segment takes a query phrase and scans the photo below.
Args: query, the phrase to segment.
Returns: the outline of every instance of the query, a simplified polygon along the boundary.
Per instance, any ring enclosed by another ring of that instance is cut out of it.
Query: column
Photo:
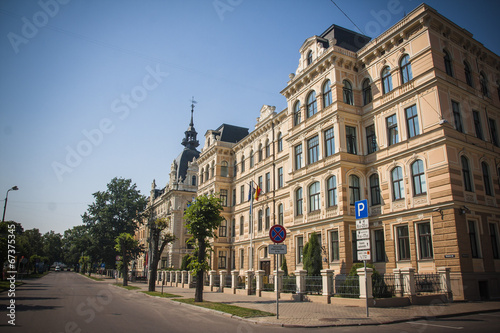
[[[215,284],[215,279],[216,271],[214,270],[210,270],[209,273],[209,283],[210,289],[212,292]]]
[[[298,295],[302,295],[306,293],[305,284],[305,278],[307,274],[307,271],[305,270],[297,270],[295,271],[296,279],[296,287],[297,293]]]
[[[451,269],[448,267],[438,267],[436,272],[440,275],[441,289],[445,294],[448,300],[449,301],[453,301],[453,297],[451,287],[450,273]]]
[[[264,270],[258,270],[255,272],[256,276],[256,294],[259,298],[261,296],[261,292],[263,288],[263,279],[265,272]]]
[[[247,294],[250,295],[251,293],[251,291],[252,285],[251,285],[254,274],[254,271],[250,270],[246,271],[246,278],[245,289],[247,290]]]
[[[323,269],[325,270],[321,270],[322,282],[322,295],[326,296],[330,296],[333,295],[333,282],[334,270],[328,269]]]
[[[237,270],[232,270],[231,273],[231,285],[232,293],[235,294],[238,285],[238,281],[239,271]]]
[[[372,285],[372,279],[373,269],[371,268],[366,268],[366,277],[365,274],[365,268],[363,267],[364,268],[359,268],[357,269],[357,273],[359,277],[359,284],[360,294],[359,298],[362,299],[367,299],[365,298],[371,299],[373,298]]]

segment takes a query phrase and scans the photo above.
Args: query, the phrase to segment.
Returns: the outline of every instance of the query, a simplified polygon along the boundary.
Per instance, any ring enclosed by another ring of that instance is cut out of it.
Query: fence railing
[[[372,275],[372,279],[373,297],[378,298],[390,298],[395,296],[396,286],[395,274],[385,274],[381,275],[375,274],[377,275]]]
[[[360,294],[359,285],[359,276],[355,275],[353,276],[349,276],[344,274],[340,274],[335,276],[334,287],[334,294],[337,296],[351,298],[358,298]]]
[[[307,294],[320,295],[322,294],[322,290],[323,286],[322,281],[322,277],[320,276],[306,276],[305,279],[305,291]]]
[[[282,279],[282,292],[287,293],[296,293],[296,277],[294,276],[283,276]]]
[[[232,286],[232,276],[230,275],[225,275],[225,279],[223,287],[224,286],[226,288],[231,288]]]
[[[432,293],[439,293],[443,292],[440,278],[439,274],[415,274],[415,294]]]

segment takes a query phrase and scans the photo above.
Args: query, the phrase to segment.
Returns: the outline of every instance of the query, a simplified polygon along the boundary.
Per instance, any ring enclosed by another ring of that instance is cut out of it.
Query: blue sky
[[[286,99],[279,93],[286,85],[289,73],[295,72],[299,57],[298,50],[307,37],[320,34],[332,24],[358,30],[330,0],[171,0],[167,1],[95,0],[46,0],[36,1],[2,0],[0,4],[0,143],[0,194],[3,198],[8,189],[15,185],[20,189],[9,193],[6,219],[21,222],[25,229],[38,228],[44,233],[50,230],[61,232],[81,223],[81,216],[93,200],[92,193],[106,188],[106,184],[114,177],[131,178],[144,195],[148,195],[152,180],[161,188],[167,183],[171,162],[182,150],[181,141],[189,123],[191,98],[197,101],[194,122],[201,143],[205,132],[226,123],[252,128],[263,104],[274,105],[279,112],[286,107]],[[451,20],[474,34],[475,38],[496,54],[500,54],[500,38],[497,30],[492,30],[500,5],[494,1],[432,1],[426,2]],[[367,1],[335,0],[336,4],[370,37],[376,37],[421,3],[415,0]]]

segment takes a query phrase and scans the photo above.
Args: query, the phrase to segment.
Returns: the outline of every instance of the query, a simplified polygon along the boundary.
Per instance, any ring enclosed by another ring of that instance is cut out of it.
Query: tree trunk
[[[195,302],[203,302],[203,292],[204,282],[203,278],[204,274],[204,270],[201,270],[197,272],[197,276],[195,293]],[[205,260],[205,251],[206,251],[204,239],[198,239],[199,248],[198,257],[198,262],[202,264]]]
[[[123,251],[122,258],[123,265],[122,269],[123,273],[123,281],[122,285],[124,286],[128,286],[128,261],[126,257],[126,251]]]
[[[150,265],[150,271],[149,282],[148,291],[155,291],[155,287],[157,275],[158,255],[153,247]]]

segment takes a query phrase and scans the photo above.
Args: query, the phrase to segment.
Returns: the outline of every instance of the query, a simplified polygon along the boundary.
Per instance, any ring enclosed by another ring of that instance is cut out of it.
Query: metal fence
[[[294,276],[283,276],[282,279],[282,292],[287,293],[296,293],[296,277]]]
[[[213,282],[215,287],[220,287],[220,275],[214,275],[213,278]]]
[[[263,291],[275,291],[274,284],[274,276],[265,276],[263,282]]]
[[[359,276],[355,275],[353,276],[349,276],[344,274],[340,274],[335,276],[334,289],[334,294],[337,296],[351,298],[359,298],[360,293],[359,286]]]
[[[238,276],[238,280],[237,289],[245,289],[245,277],[243,276]]]
[[[390,298],[395,296],[396,286],[396,282],[394,274],[385,274],[381,275],[377,274],[372,275],[372,279],[373,297],[378,298]]]
[[[441,284],[440,275],[438,274],[415,274],[415,290],[416,294],[431,293],[441,293],[443,292]]]
[[[210,284],[210,278],[208,274],[205,274],[204,277],[204,286],[209,286]]]
[[[305,279],[305,290],[307,294],[320,295],[322,294],[322,277],[320,276],[306,276]]]
[[[225,279],[224,284],[223,286],[227,288],[231,288],[232,286],[232,276],[230,275],[225,275]]]

